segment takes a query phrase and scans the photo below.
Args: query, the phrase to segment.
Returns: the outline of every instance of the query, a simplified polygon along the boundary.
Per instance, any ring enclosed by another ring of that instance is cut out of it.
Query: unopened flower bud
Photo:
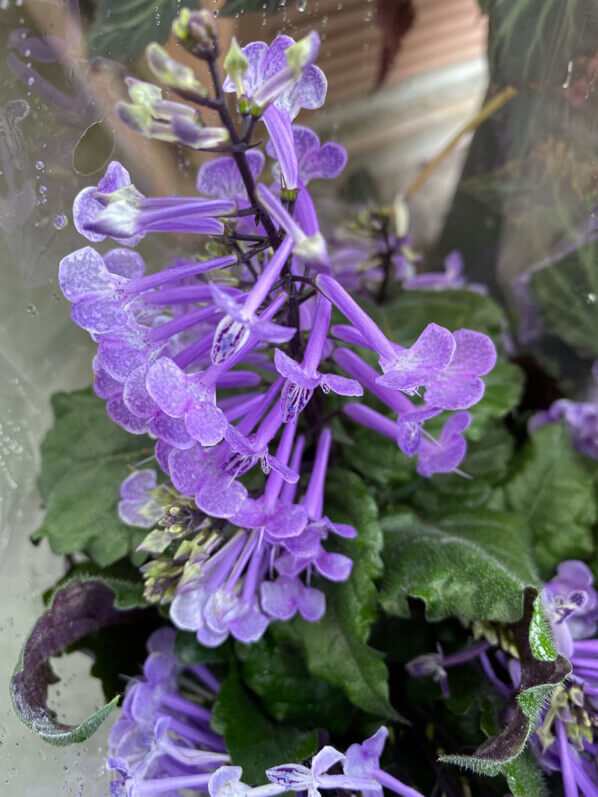
[[[299,78],[304,68],[315,61],[320,47],[320,37],[315,31],[311,31],[308,35],[294,44],[287,48],[285,53],[288,66],[294,71],[297,78]]]
[[[205,9],[193,11],[185,8],[180,13],[171,26],[176,37],[186,46],[193,46],[193,44],[198,43],[205,46],[209,45],[217,39],[217,29],[215,21],[211,13]]]
[[[243,83],[243,79],[246,71],[249,65],[249,61],[239,46],[236,37],[233,36],[229,50],[224,60],[223,65],[225,70],[235,85],[237,94],[240,99],[244,92]]]
[[[193,70],[170,57],[166,50],[157,43],[151,43],[146,49],[146,55],[150,69],[156,78],[166,85],[195,96],[203,97],[207,96],[207,88],[197,79]]]

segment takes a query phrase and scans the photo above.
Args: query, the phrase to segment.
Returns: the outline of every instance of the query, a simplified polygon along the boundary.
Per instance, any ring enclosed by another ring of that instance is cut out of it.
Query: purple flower
[[[448,254],[444,261],[445,272],[429,272],[411,275],[403,280],[403,287],[408,290],[436,290],[459,289],[468,289],[481,294],[487,293],[486,286],[479,284],[468,284],[463,274],[464,265],[462,256],[457,250]]]
[[[598,404],[592,401],[576,402],[566,399],[561,399],[554,402],[548,411],[538,412],[530,419],[529,428],[531,433],[542,425],[563,421],[570,436],[573,446],[581,453],[598,460]]]
[[[313,64],[318,52],[320,40],[317,34],[313,31],[309,36],[297,43],[290,37],[285,35],[278,36],[270,46],[263,42],[254,42],[241,49],[248,61],[248,66],[243,77],[243,95],[258,109],[262,109],[272,102],[280,109],[285,109],[292,121],[301,108],[314,109],[321,107],[325,99],[327,87],[327,82],[323,72]],[[236,85],[230,77],[224,81],[223,88],[225,92],[236,92]]]
[[[156,488],[157,480],[157,473],[151,469],[132,472],[122,483],[120,491],[121,499],[118,505],[119,518],[128,525],[146,528],[150,528],[158,522],[164,513],[164,507],[152,497],[152,491]]]
[[[298,125],[292,125],[292,144],[296,157],[299,180],[304,187],[314,178],[331,179],[338,177],[345,167],[347,159],[346,149],[335,142],[327,142],[321,147],[319,137],[310,128]],[[266,145],[266,152],[272,157],[276,157],[279,162],[273,166],[273,178],[279,181],[284,173],[284,169],[276,149],[272,141]],[[267,114],[263,117],[266,121]]]
[[[149,655],[144,664],[144,677],[131,680],[127,685],[121,716],[110,730],[107,768],[117,773],[110,793],[130,796],[160,792],[176,793],[178,789],[205,789],[211,773],[230,761],[222,738],[210,729],[210,709],[201,703],[205,700],[206,690],[217,691],[218,683],[212,674],[203,666],[197,665],[186,668],[174,653],[174,628],[163,628],[153,633],[148,642]],[[180,693],[178,681],[184,674],[186,695]]]
[[[253,788],[241,782],[242,772],[242,768],[235,766],[225,766],[217,770],[210,778],[208,786],[208,790],[210,797],[271,797],[281,793],[284,789],[274,784],[269,784]]]
[[[302,364],[300,365],[277,348],[274,354],[274,361],[278,373],[286,379],[281,398],[284,422],[295,419],[307,405],[316,387],[320,386],[325,393],[331,391],[344,396],[363,396],[363,389],[358,381],[333,374],[323,374],[318,371],[328,333],[331,313],[331,304],[320,294],[317,300],[313,324],[307,344]]]
[[[552,626],[557,647],[560,653],[571,659],[574,649],[574,640],[593,636],[596,632],[598,624],[598,596],[593,585],[594,580],[592,572],[586,564],[577,560],[570,560],[560,564],[557,569],[557,575],[545,585],[543,596],[545,609]]]

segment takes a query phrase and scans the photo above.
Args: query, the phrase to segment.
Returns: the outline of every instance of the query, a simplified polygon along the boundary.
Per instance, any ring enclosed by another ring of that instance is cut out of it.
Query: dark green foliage
[[[47,535],[54,553],[67,554],[83,551],[100,566],[106,566],[134,551],[143,536],[143,531],[120,523],[117,512],[120,482],[130,473],[132,466],[153,452],[153,443],[147,437],[131,435],[118,426],[107,416],[104,401],[95,396],[91,389],[69,393],[57,393],[52,401],[56,421],[42,442],[42,462],[39,488],[47,510],[43,525],[32,535],[35,541]]]
[[[256,701],[242,684],[237,668],[233,666],[228,677],[222,684],[212,711],[212,728],[224,737],[228,751],[236,765],[243,767],[244,780],[250,783],[263,783],[265,770],[282,762],[300,761],[315,753],[317,749],[317,738],[315,732],[302,732],[292,727],[273,723],[261,710]]]

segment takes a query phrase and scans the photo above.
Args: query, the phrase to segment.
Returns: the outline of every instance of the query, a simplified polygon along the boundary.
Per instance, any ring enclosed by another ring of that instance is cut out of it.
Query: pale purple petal
[[[195,589],[180,594],[175,597],[170,607],[170,618],[177,628],[185,630],[196,630],[203,624],[203,611],[206,600],[206,593],[200,589]]]
[[[145,420],[137,417],[129,411],[120,397],[115,397],[108,401],[106,407],[109,417],[116,423],[121,426],[127,431],[133,434],[144,434],[147,430],[147,424]]]
[[[456,377],[451,378],[451,368],[447,374],[438,374],[434,380],[426,388],[425,398],[432,404],[447,410],[456,410],[467,409],[480,401],[484,394],[485,390],[484,382],[476,376],[462,378]]]
[[[316,778],[327,771],[336,764],[344,760],[345,755],[331,746],[327,745],[320,750],[312,759],[312,772]]]
[[[71,253],[60,260],[59,268],[59,284],[64,295],[70,302],[76,302],[87,297],[92,297],[104,295],[112,295],[115,282],[105,263],[104,258],[91,247],[87,246]]]
[[[103,257],[106,266],[111,273],[129,279],[136,279],[142,276],[145,270],[145,264],[142,257],[135,250],[124,248],[118,248],[108,251]]]
[[[104,334],[118,330],[126,325],[128,317],[120,302],[116,302],[109,299],[99,299],[91,298],[78,301],[71,309],[71,319],[79,326],[93,334]]]
[[[179,449],[186,449],[192,447],[195,443],[194,439],[190,436],[186,430],[184,420],[180,418],[173,418],[165,413],[160,411],[148,422],[148,429],[152,434],[161,439],[169,445]]]
[[[146,383],[149,394],[163,411],[174,418],[182,417],[189,403],[186,374],[168,357],[162,357],[153,364],[148,371]]]
[[[187,450],[173,449],[170,453],[168,459],[168,471],[175,487],[178,491],[184,495],[192,495],[196,492],[205,476],[204,472],[206,467],[206,456],[201,446],[195,445]]]
[[[256,604],[253,604],[248,611],[230,622],[229,628],[234,637],[243,643],[248,644],[258,641],[263,635],[269,624],[269,619],[259,609]]]
[[[195,496],[196,505],[205,513],[214,517],[223,518],[232,518],[240,511],[247,496],[247,490],[244,485],[224,474],[215,474],[205,479]]]
[[[261,586],[260,593],[262,609],[270,616],[280,620],[286,621],[293,617],[297,610],[298,602],[299,586],[297,581],[286,576],[281,576],[275,581],[264,581]]]
[[[288,111],[290,119],[294,119],[302,108],[314,110],[320,108],[324,103],[327,90],[327,79],[322,70],[316,66],[311,64],[306,67],[300,80],[284,92],[276,99],[275,104],[278,108],[284,108]]]
[[[210,402],[204,401],[205,402],[194,403],[187,411],[185,417],[185,425],[188,432],[193,438],[205,446],[213,446],[220,442],[224,437],[228,424],[225,414],[216,406]]]
[[[221,157],[204,163],[199,169],[197,181],[197,190],[204,195],[231,199],[247,197],[245,186],[238,168],[232,157]],[[247,161],[254,180],[258,178],[264,167],[265,158],[261,150],[249,150],[246,154]]]
[[[333,374],[326,374],[322,376],[321,386],[325,391],[330,390],[339,395],[346,396],[363,396],[363,389],[361,385],[357,380]]]
[[[325,612],[326,606],[326,601],[325,594],[320,590],[313,587],[308,587],[304,586],[299,592],[298,607],[300,613],[304,619],[310,622],[316,622],[321,619]]]
[[[324,577],[332,581],[340,582],[345,580],[349,577],[353,563],[351,559],[343,554],[331,553],[323,551],[314,562],[317,569]]]
[[[269,536],[276,540],[281,540],[290,537],[295,537],[301,534],[307,523],[308,518],[306,509],[300,505],[292,505],[288,507],[280,506],[274,514],[268,519],[267,529]]]
[[[495,365],[497,356],[495,347],[491,339],[486,334],[467,329],[460,329],[453,333],[456,346],[453,358],[450,364],[451,372],[477,376],[487,374]]]
[[[300,163],[300,173],[303,184],[307,184],[312,179],[320,178],[325,179],[333,179],[339,176],[345,167],[347,160],[347,153],[344,147],[334,142],[326,142],[319,150],[315,150],[309,153]]]
[[[158,409],[156,403],[147,391],[146,380],[148,365],[145,364],[131,371],[124,384],[123,391],[123,399],[126,406],[133,414],[146,419],[151,417],[157,413]]]

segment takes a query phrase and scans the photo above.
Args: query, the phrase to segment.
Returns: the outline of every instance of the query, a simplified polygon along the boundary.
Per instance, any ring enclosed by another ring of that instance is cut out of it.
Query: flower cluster
[[[346,154],[338,144],[324,143],[308,128],[292,124],[300,109],[320,108],[326,95],[326,78],[314,63],[320,42],[315,32],[298,42],[281,35],[272,43],[232,44],[224,63],[228,76],[221,84],[217,69],[218,41],[210,13],[184,11],[173,25],[181,45],[208,64],[215,84],[213,97],[189,70],[156,44],[147,49],[152,73],[183,101],[167,99],[156,85],[128,79],[130,101],[119,105],[120,118],[142,135],[196,149],[228,153],[201,165],[197,180],[198,196],[145,197],[133,184],[124,166],[112,161],[98,185],[83,189],[74,202],[74,221],[79,232],[95,245],[110,237],[118,246],[106,249],[87,245],[62,259],[58,278],[74,319],[99,344],[93,363],[96,394],[106,400],[109,417],[132,434],[149,433],[155,440],[155,458],[168,482],[157,489],[157,475],[149,470],[134,475],[123,486],[120,512],[125,521],[149,528],[162,522],[141,547],[163,557],[143,566],[150,600],[171,601],[170,614],[176,627],[193,630],[204,645],[218,645],[230,634],[246,643],[258,639],[272,619],[288,619],[296,613],[313,622],[325,612],[324,592],[310,585],[312,574],[340,582],[350,575],[352,560],[323,546],[330,535],[355,536],[356,530],[326,517],[323,498],[332,440],[319,391],[357,399],[367,391],[386,406],[386,415],[354,401],[343,406],[348,418],[393,439],[407,456],[418,456],[418,471],[424,476],[456,470],[466,451],[464,432],[471,420],[467,410],[484,396],[483,376],[493,368],[497,354],[489,337],[466,328],[452,332],[432,322],[410,347],[390,340],[347,290],[320,227],[308,185],[311,180],[336,177],[345,166]],[[176,261],[150,275],[134,246],[146,235],[166,232],[204,236],[209,242],[206,256]],[[258,182],[267,158],[253,143],[255,128],[263,122],[275,183]],[[424,429],[425,420],[451,411],[437,440]],[[240,133],[224,101],[226,93],[234,93],[243,128]],[[200,115],[203,107],[218,111],[221,127],[206,127]],[[259,464],[268,479],[250,489],[245,476]],[[347,319],[347,324],[330,325],[333,307]]]
[[[308,791],[310,795],[318,796],[319,790],[337,789],[382,795],[383,786],[405,797],[422,797],[419,793],[382,770],[379,761],[389,732],[384,726],[362,744],[352,744],[344,755],[328,745],[315,755],[309,768],[301,764],[285,764],[271,768],[265,773],[269,783],[253,788],[241,782],[242,769],[232,764],[223,738],[210,728],[211,705],[221,685],[205,665],[184,665],[174,652],[174,629],[165,627],[151,634],[147,644],[149,654],[144,664],[143,677],[132,679],[127,685],[121,715],[110,731],[107,768],[115,773],[111,786],[111,797],[143,797],[154,794],[178,796],[182,790],[197,793],[209,793],[210,797],[269,797],[289,791]],[[329,774],[329,770],[342,764],[342,774]]]
[[[555,688],[551,695],[550,704],[541,710],[537,728],[531,742],[531,749],[545,772],[561,772],[565,797],[598,794],[598,774],[595,763],[598,746],[598,625],[598,595],[594,587],[594,578],[588,566],[579,560],[561,562],[554,578],[546,584],[542,595],[545,614],[551,625],[557,651],[569,659],[572,669],[566,681]],[[506,698],[520,687],[521,669],[506,640],[494,654],[498,662],[509,674],[512,683],[507,683],[497,675],[489,655],[494,646],[487,640],[481,640],[461,651],[446,656],[441,652],[420,656],[407,664],[407,671],[414,677],[430,676],[440,684],[446,697],[449,693],[447,669],[469,661],[477,660],[495,689]]]
[[[593,385],[589,395],[585,401],[578,402],[567,399],[560,399],[554,402],[548,410],[539,412],[532,416],[529,425],[530,433],[543,425],[563,421],[568,431],[573,446],[581,453],[598,460],[598,393],[596,387],[598,383],[598,360],[592,367]]]

